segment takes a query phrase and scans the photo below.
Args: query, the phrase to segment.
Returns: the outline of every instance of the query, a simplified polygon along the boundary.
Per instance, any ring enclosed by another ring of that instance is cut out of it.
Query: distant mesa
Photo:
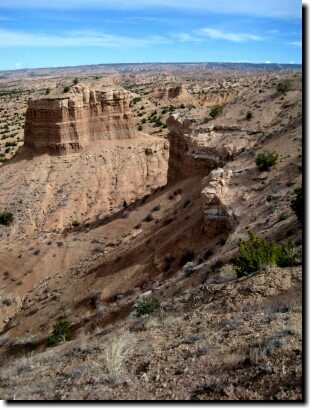
[[[153,96],[158,100],[166,101],[175,100],[185,102],[192,102],[193,98],[184,87],[182,84],[177,84],[179,85],[168,86],[160,88],[155,89],[153,92]]]
[[[118,89],[107,88],[103,89],[90,89],[82,85],[78,85],[71,88],[70,93],[61,95],[47,96],[39,99],[29,100],[26,114],[25,129],[25,146],[29,147],[36,151],[60,155],[78,151],[94,141],[128,139],[136,138],[139,134],[136,128],[129,105],[131,94],[122,88]]]

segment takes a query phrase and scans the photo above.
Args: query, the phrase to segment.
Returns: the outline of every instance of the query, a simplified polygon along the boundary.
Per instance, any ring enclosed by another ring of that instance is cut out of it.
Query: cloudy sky
[[[266,62],[293,63],[301,63],[302,55],[301,16],[301,1],[295,0],[144,0],[0,0],[0,69],[13,69],[33,67],[47,67],[107,63],[148,62],[247,62],[262,63]]]

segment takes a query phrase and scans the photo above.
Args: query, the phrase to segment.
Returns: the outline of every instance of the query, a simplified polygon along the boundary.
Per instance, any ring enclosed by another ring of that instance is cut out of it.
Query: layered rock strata
[[[78,151],[93,141],[108,140],[132,139],[137,137],[138,133],[135,126],[129,106],[131,95],[123,89],[114,90],[110,89],[99,90],[91,89],[81,86],[76,86],[67,94],[42,98],[28,101],[25,126],[25,145],[35,150],[59,154],[64,154]]]

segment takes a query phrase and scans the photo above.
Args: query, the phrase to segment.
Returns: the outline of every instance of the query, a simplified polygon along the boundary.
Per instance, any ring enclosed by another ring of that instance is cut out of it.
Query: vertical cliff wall
[[[42,98],[28,101],[28,108],[26,113],[25,132],[25,145],[35,150],[48,151],[52,153],[63,154],[73,151],[77,151],[86,146],[91,142],[99,140],[132,139],[138,135],[129,106],[131,96],[126,90],[94,90],[76,86],[70,94]]]

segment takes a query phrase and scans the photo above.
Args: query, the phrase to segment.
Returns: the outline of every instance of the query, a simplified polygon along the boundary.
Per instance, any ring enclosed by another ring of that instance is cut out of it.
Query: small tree
[[[293,80],[289,79],[285,79],[278,83],[277,87],[277,91],[284,94],[287,92],[292,90],[294,85]]]
[[[0,213],[0,224],[3,225],[8,225],[12,223],[13,221],[13,213],[12,213],[8,211],[5,211]]]
[[[278,155],[276,152],[264,151],[260,153],[259,153],[256,158],[256,164],[258,168],[261,172],[268,171],[269,171],[272,166],[276,165],[278,159]]]
[[[304,203],[302,186],[298,187],[297,186],[294,190],[294,193],[290,203],[290,206],[293,211],[296,215],[298,219],[301,223],[303,222],[304,214]]]
[[[78,84],[79,80],[76,76],[73,81],[73,84],[76,85]]]
[[[213,118],[215,118],[220,115],[223,111],[223,106],[221,105],[215,105],[211,108],[210,112],[210,116]]]
[[[253,116],[252,112],[248,111],[246,115],[246,118],[249,122]]]
[[[73,339],[73,334],[70,330],[70,323],[66,320],[58,320],[54,326],[52,335],[48,338],[48,346],[52,346],[61,342],[67,341]]]
[[[279,245],[274,242],[267,242],[264,238],[258,237],[249,230],[249,240],[244,240],[240,237],[238,244],[240,256],[233,264],[238,276],[241,277],[258,271],[265,266],[274,266],[285,267],[294,265],[295,260],[295,256],[293,244],[289,241],[285,244]]]
[[[134,308],[136,316],[138,316],[147,315],[152,313],[160,308],[160,303],[157,298],[152,297],[148,297],[150,298],[144,298],[134,305]]]

